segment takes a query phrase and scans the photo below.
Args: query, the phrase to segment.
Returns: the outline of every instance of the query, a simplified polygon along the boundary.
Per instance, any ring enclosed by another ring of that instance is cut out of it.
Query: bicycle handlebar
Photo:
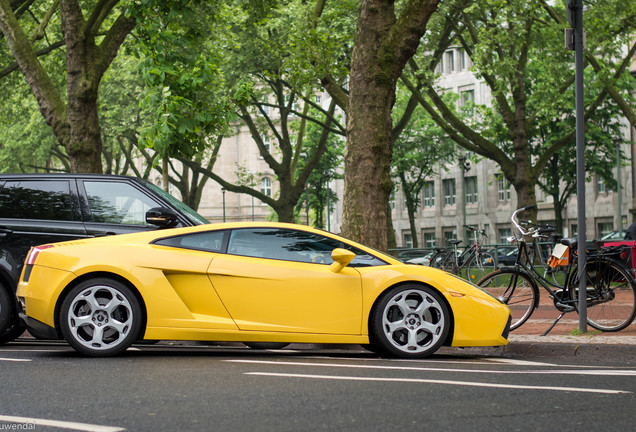
[[[512,214],[511,220],[514,226],[518,229],[522,236],[528,236],[539,237],[544,236],[555,233],[556,227],[552,225],[542,225],[534,224],[530,221],[522,220],[516,221],[516,215],[521,212],[531,209],[536,208],[536,205],[532,204],[518,209]],[[526,225],[532,225],[525,229],[521,226],[522,223]]]
[[[472,231],[475,231],[486,238],[488,238],[487,234],[486,234],[485,230],[479,230],[473,226],[471,225],[463,225],[464,227],[465,228]]]

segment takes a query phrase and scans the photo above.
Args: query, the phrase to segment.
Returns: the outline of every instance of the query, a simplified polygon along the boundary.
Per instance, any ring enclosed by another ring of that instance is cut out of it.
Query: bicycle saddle
[[[577,238],[573,237],[567,237],[569,238],[565,238],[561,239],[560,243],[564,245],[573,249],[576,249],[577,247]]]
[[[448,240],[448,243],[452,245],[456,245],[462,243],[462,241],[460,240]]]

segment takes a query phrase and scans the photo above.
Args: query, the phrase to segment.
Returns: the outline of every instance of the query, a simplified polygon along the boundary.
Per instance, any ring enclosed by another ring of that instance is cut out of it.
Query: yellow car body
[[[390,354],[415,357],[431,354],[441,344],[456,346],[491,346],[507,344],[510,311],[508,307],[473,285],[453,275],[434,268],[405,264],[390,256],[332,234],[305,226],[277,223],[230,223],[161,230],[59,243],[33,249],[27,259],[17,292],[27,325],[37,330],[47,329],[51,335],[64,336],[74,348],[89,355],[108,355],[118,353],[135,340],[189,340],[263,342],[368,344],[386,352],[380,341],[383,327],[387,332],[392,322],[382,323],[377,311],[379,299],[383,299],[385,316],[390,309],[400,322],[407,320],[406,311],[412,311],[412,322],[427,320],[431,317],[416,305],[427,307],[428,303],[420,300],[433,290],[435,309],[449,311],[444,328],[438,322],[437,329],[443,339],[431,350],[420,349],[416,341],[410,349],[389,349]],[[92,280],[112,280],[126,287],[125,309],[124,315],[134,314],[139,334],[130,335],[124,347],[110,349],[107,344],[132,330],[119,326],[116,335],[94,350],[86,340],[72,341],[78,336],[69,329],[84,326],[81,337],[91,339],[102,319],[114,321],[104,305],[105,314],[97,315],[95,309],[100,307],[94,299],[82,304],[78,286],[90,286]],[[409,330],[393,330],[395,339],[407,338]],[[312,240],[321,247],[341,246],[332,250],[312,250]],[[403,296],[396,287],[408,287]],[[93,323],[77,323],[91,317]],[[409,296],[410,306],[406,306],[404,296]],[[386,299],[389,290],[394,299]],[[262,239],[264,246],[254,246]]]

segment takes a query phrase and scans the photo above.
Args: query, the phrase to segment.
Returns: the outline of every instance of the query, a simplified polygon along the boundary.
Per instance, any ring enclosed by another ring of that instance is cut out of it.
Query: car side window
[[[189,249],[213,252],[222,252],[224,249],[224,242],[227,232],[226,230],[221,230],[217,231],[210,231],[167,238],[156,240],[153,244]]]
[[[235,255],[310,263],[329,264],[334,263],[330,255],[335,248],[346,248],[358,254],[350,266],[365,266],[386,264],[382,261],[365,252],[336,240],[316,234],[298,230],[269,228],[258,228],[256,229],[236,229],[231,232],[227,253]]]
[[[73,201],[68,181],[44,180],[35,180],[31,181],[7,181],[0,191],[0,217],[6,218],[70,221],[74,221]]]
[[[131,185],[125,182],[97,181],[83,181],[93,222],[118,224],[137,225],[146,225],[145,216],[146,212],[151,208],[160,206],[160,204]]]

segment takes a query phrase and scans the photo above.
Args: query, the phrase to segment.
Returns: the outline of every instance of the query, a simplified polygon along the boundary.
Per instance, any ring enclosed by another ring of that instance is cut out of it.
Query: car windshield
[[[200,224],[207,224],[210,222],[208,220],[170,194],[150,182],[144,180],[147,186],[154,191],[163,198],[174,206],[180,211],[188,216],[193,222]]]

